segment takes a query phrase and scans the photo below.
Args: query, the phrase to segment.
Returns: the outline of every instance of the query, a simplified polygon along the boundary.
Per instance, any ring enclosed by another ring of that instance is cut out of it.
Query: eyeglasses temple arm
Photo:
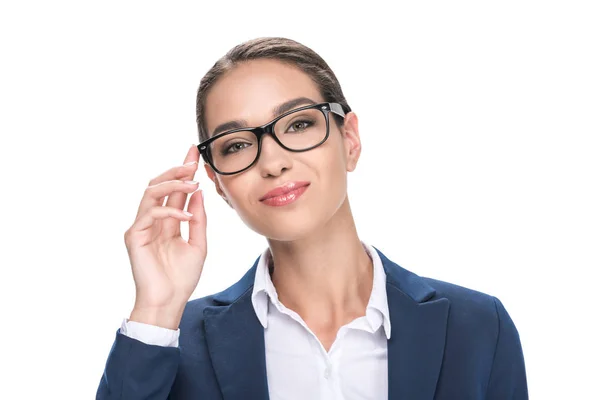
[[[332,112],[344,118],[346,113],[343,110],[342,106],[338,103],[329,103],[330,108],[331,112]]]

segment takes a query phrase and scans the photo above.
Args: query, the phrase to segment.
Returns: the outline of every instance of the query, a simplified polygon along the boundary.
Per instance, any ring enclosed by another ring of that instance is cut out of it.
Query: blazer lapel
[[[218,306],[209,306],[204,309],[205,333],[208,349],[216,376],[225,400],[234,400],[248,398],[263,400],[269,399],[268,391],[265,354],[264,329],[257,318],[252,305],[251,296],[257,261],[253,268],[249,270],[242,280],[215,298],[224,305]]]
[[[450,302],[447,298],[435,298],[436,291],[420,277],[402,268],[385,257],[377,248],[387,275],[386,289],[392,330],[388,345],[388,399],[430,400],[434,398],[437,383],[442,363],[445,347],[447,321]]]

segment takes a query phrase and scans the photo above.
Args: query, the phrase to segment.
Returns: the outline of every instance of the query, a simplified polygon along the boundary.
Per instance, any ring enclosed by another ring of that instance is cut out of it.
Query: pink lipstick
[[[309,182],[301,181],[296,181],[292,182],[289,182],[270,191],[263,196],[259,200],[263,203],[270,206],[283,206],[291,203],[298,199],[306,190],[310,184]]]

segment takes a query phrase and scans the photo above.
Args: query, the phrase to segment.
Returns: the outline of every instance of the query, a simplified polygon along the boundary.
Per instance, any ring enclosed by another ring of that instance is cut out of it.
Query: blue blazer
[[[392,330],[388,345],[388,399],[423,400],[528,399],[524,360],[518,332],[508,313],[497,298],[452,284],[415,275],[391,261],[377,249],[386,273],[386,287]],[[253,266],[237,283],[220,293],[187,302],[180,325],[179,348],[148,345],[117,332],[97,392],[97,399],[224,400],[268,400],[268,386],[266,372],[264,332],[250,301],[258,257]]]

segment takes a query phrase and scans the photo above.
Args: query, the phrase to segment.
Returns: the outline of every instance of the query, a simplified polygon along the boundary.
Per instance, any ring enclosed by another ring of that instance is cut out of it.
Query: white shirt
[[[257,266],[251,300],[257,317],[265,329],[265,352],[269,397],[273,400],[316,399],[338,400],[383,399],[388,398],[387,340],[392,336],[386,290],[386,276],[379,255],[373,247],[362,243],[372,261],[374,268],[372,292],[366,309],[366,315],[358,318],[340,328],[328,353],[299,315],[279,302],[277,293],[269,274],[270,252],[268,248],[262,253]],[[140,323],[124,319],[120,332],[148,344],[178,347],[179,331]]]

